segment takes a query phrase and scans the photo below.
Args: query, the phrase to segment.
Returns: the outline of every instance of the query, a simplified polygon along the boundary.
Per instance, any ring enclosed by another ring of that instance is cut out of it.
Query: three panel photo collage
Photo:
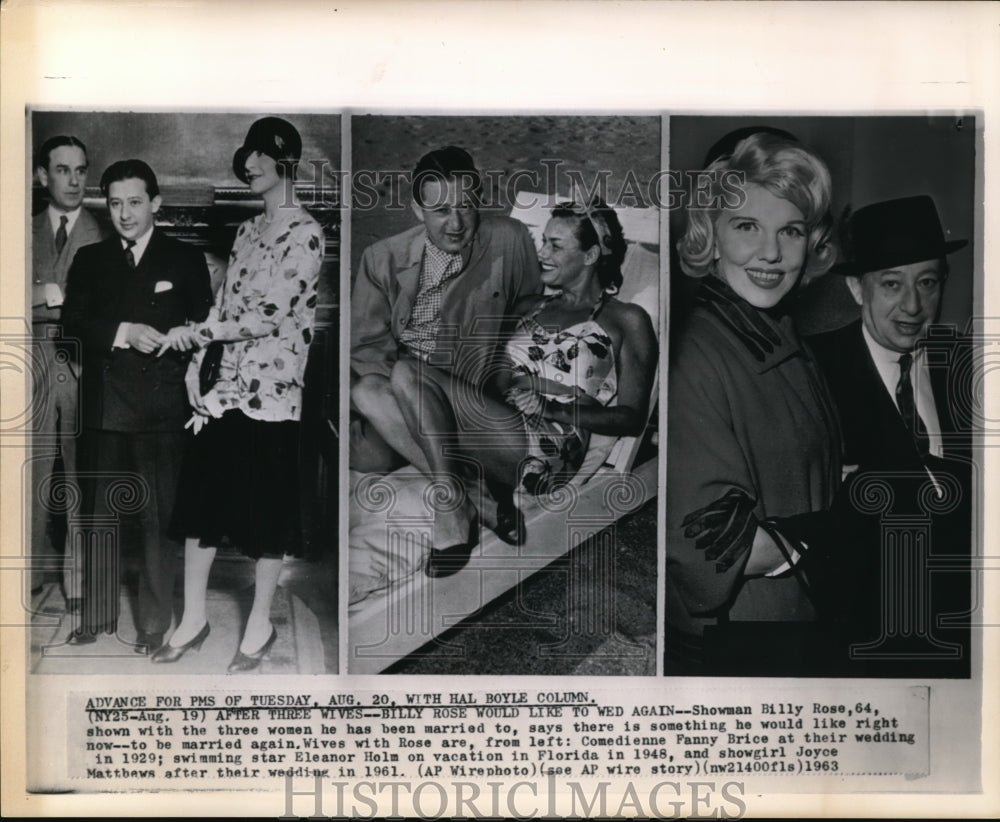
[[[30,621],[29,675],[384,674],[615,676],[763,676],[968,679],[981,652],[972,630],[980,604],[973,559],[982,554],[981,372],[983,368],[982,303],[982,121],[976,114],[450,114],[27,110],[27,339],[30,350],[22,492],[24,605]]]

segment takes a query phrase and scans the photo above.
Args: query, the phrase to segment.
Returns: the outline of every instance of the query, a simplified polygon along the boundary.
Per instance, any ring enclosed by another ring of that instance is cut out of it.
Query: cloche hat
[[[276,117],[265,117],[254,122],[248,131],[242,146],[236,150],[233,159],[233,169],[238,179],[247,183],[245,165],[247,156],[254,151],[267,155],[281,164],[292,164],[301,158],[302,144],[301,138],[295,127],[286,120]]]

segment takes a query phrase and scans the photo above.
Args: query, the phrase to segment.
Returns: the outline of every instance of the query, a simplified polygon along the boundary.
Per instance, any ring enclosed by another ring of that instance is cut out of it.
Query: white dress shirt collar
[[[133,255],[136,265],[138,265],[149,243],[154,227],[151,226],[144,234],[136,239],[135,244],[132,248]],[[127,241],[119,237],[123,250],[128,247]]]

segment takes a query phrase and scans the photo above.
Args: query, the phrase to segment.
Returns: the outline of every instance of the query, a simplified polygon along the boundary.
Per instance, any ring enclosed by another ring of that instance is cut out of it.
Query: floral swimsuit
[[[604,304],[603,294],[587,319],[565,329],[552,331],[539,324],[536,317],[554,295],[541,301],[534,311],[522,318],[506,346],[506,354],[512,362],[515,376],[531,376],[537,383],[537,390],[547,400],[571,404],[582,396],[592,397],[601,405],[608,405],[617,394],[617,377],[611,338],[596,320]],[[572,425],[534,416],[523,416],[528,442],[528,456],[522,464],[520,475],[520,487],[531,495],[548,493],[569,481],[583,463],[591,433]]]

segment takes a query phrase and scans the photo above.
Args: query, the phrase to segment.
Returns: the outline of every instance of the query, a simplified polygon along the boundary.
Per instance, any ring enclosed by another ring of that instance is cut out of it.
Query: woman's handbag
[[[202,396],[206,395],[214,386],[219,379],[224,348],[224,343],[220,341],[211,341],[206,347],[199,371],[199,389]],[[226,282],[221,285],[219,313],[219,320],[223,322],[226,318],[225,298],[226,294]]]
[[[702,675],[781,676],[837,676],[848,663],[846,642],[836,624],[823,618],[823,614],[802,571],[801,562],[795,562],[787,552],[780,536],[771,521],[757,522],[772,538],[786,560],[806,599],[812,603],[820,616],[819,620],[811,622],[742,621],[730,620],[728,612],[720,614],[716,624],[706,626],[702,640]]]
[[[199,390],[202,396],[206,395],[218,381],[220,374],[222,357],[224,349],[224,343],[216,340],[207,345],[199,370]]]

